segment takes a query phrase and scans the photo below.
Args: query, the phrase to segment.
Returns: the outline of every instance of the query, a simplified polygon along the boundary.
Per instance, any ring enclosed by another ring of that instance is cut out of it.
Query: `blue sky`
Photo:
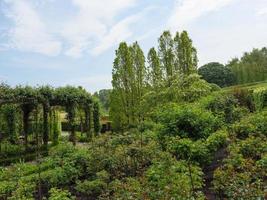
[[[215,61],[226,63],[230,59],[254,48],[260,48],[267,45],[267,0],[261,0],[137,0],[0,0],[0,80],[12,85],[21,84],[37,85],[48,84],[54,86],[60,86],[68,84],[80,85],[92,92],[104,88],[110,88],[112,65],[115,51],[120,41],[134,42],[138,41],[146,54],[149,48],[157,45],[157,39],[163,30],[169,29],[173,32],[187,30],[193,40],[194,44],[198,50],[199,66],[208,62]]]

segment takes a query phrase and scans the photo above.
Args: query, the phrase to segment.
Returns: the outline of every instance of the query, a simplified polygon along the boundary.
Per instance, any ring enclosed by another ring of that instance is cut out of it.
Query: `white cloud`
[[[172,30],[176,30],[180,28],[185,28],[183,27],[198,18],[212,11],[218,10],[219,9],[229,4],[235,0],[179,0],[181,1],[176,0],[176,2],[174,6],[174,8],[168,20],[168,28],[171,28]]]
[[[75,12],[67,16],[65,20],[55,18],[55,21],[47,20],[46,12],[40,12],[40,8],[45,8],[48,4],[52,5],[56,1],[52,0],[3,0],[7,6],[5,10],[5,15],[14,22],[8,32],[8,49],[12,48],[22,51],[40,53],[45,55],[54,56],[59,55],[61,52],[68,56],[78,58],[82,56],[86,53],[90,53],[93,55],[99,55],[122,40],[126,40],[133,35],[133,30],[129,27],[138,20],[146,8],[137,14],[129,15],[129,8],[135,6],[138,0],[107,0],[69,0],[71,8]],[[54,27],[50,31],[48,27]],[[123,15],[128,13],[128,17]],[[3,43],[2,46],[0,50],[3,50]],[[42,19],[40,14],[42,14]]]
[[[266,15],[267,15],[267,7],[265,7],[260,9],[259,9],[256,14],[259,16]]]
[[[44,24],[37,13],[28,1],[22,0],[16,1],[18,0],[6,0],[8,7],[5,11],[6,16],[14,22],[14,26],[10,29],[8,33],[9,37],[9,41],[8,44],[10,48],[19,49],[17,50],[39,53],[44,54],[50,56],[55,56],[59,54],[61,50],[61,43],[54,38],[47,30]]]
[[[130,29],[130,24],[131,24],[135,22],[139,19],[140,19],[141,15],[133,15],[122,20],[113,26],[107,34],[103,37],[101,41],[91,52],[94,55],[98,55],[105,51],[116,44],[129,38],[133,34]]]
[[[124,31],[125,34],[126,27],[122,27],[123,25],[128,26],[128,23],[114,23],[114,18],[123,11],[127,8],[131,7],[135,4],[135,0],[113,0],[111,3],[110,0],[92,0],[88,1],[80,0],[72,0],[72,2],[79,10],[76,16],[65,24],[63,29],[62,34],[64,38],[68,44],[68,48],[65,54],[70,56],[77,57],[81,56],[83,53],[88,51],[88,49],[94,45],[98,45],[99,41],[101,46],[102,38],[110,38],[108,42],[114,43],[114,40],[116,40],[116,37],[110,37],[111,32],[115,30],[120,31]],[[117,26],[120,25],[120,27]]]
[[[61,85],[66,85],[68,84],[77,86],[81,86],[85,87],[88,91],[93,92],[97,91],[101,89],[106,89],[111,88],[111,82],[112,78],[111,74],[109,75],[105,75],[105,74],[103,75],[95,75],[87,77],[82,77],[70,80],[69,81]]]

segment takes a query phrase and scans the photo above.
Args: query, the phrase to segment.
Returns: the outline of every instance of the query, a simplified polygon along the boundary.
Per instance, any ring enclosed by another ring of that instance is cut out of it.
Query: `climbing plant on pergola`
[[[49,139],[49,116],[51,112],[51,107],[60,107],[64,108],[67,114],[67,117],[70,128],[70,135],[69,139],[75,146],[76,142],[75,125],[75,120],[76,114],[78,109],[84,111],[85,117],[85,129],[88,139],[90,139],[92,135],[92,121],[95,126],[99,126],[99,109],[94,110],[95,106],[95,101],[90,94],[86,90],[81,87],[66,86],[64,87],[55,88],[48,86],[35,87],[25,86],[19,86],[12,88],[4,84],[0,84],[0,105],[10,104],[15,105],[19,108],[22,114],[22,119],[23,129],[22,133],[24,137],[24,142],[26,150],[28,147],[29,123],[30,116],[34,110],[39,111],[38,106],[42,106],[42,139],[44,147],[47,148],[48,143]],[[94,129],[99,132],[99,128]],[[93,116],[95,119],[91,120]]]

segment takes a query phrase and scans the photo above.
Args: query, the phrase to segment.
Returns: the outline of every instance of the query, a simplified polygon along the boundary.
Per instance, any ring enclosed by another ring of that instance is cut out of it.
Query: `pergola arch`
[[[92,123],[95,120],[92,120],[93,112],[93,105],[95,101],[92,97],[91,94],[81,87],[68,86],[55,88],[50,86],[41,86],[37,87],[25,86],[17,86],[13,88],[5,84],[0,84],[0,106],[8,104],[13,104],[18,105],[22,113],[23,132],[25,148],[27,149],[28,144],[29,124],[29,118],[33,111],[38,108],[38,106],[42,108],[42,138],[43,144],[46,149],[48,144],[49,138],[49,117],[52,108],[62,107],[66,112],[69,125],[71,128],[69,140],[75,145],[76,144],[75,129],[75,119],[77,110],[79,109],[83,111],[85,116],[85,129],[87,137],[90,138],[92,135]]]

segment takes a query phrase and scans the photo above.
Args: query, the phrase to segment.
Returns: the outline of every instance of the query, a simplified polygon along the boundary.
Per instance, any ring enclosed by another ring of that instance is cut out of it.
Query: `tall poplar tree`
[[[134,81],[133,79],[134,84],[132,88],[132,109],[134,110],[133,117],[134,121],[137,118],[139,122],[141,121],[143,117],[140,109],[142,100],[145,92],[146,84],[145,80],[146,76],[145,59],[144,53],[143,52],[141,48],[137,42],[135,42],[130,48],[133,63]]]
[[[163,79],[163,74],[162,69],[160,64],[160,60],[156,51],[154,47],[149,50],[147,58],[148,65],[148,69],[149,73],[148,74],[148,78],[147,78],[152,87],[157,90],[160,86]]]
[[[132,87],[134,79],[133,68],[133,63],[131,53],[126,43],[122,42],[119,47],[116,51],[116,57],[113,64],[112,77],[112,83],[113,89],[112,96],[117,98],[111,98],[112,102],[111,103],[111,110],[110,112],[113,122],[118,129],[122,129],[125,126],[131,124],[133,120],[132,117],[132,104],[131,100],[132,96],[131,91],[132,93]],[[117,113],[118,115],[117,110],[120,110],[120,118],[116,117]]]
[[[196,48],[193,47],[192,41],[189,37],[187,32],[185,31],[184,31],[179,35],[177,32],[175,39],[176,46],[178,46],[178,49],[176,49],[177,54],[176,52],[177,57],[176,60],[178,60],[178,65],[181,73],[187,75],[197,71],[197,64],[198,60],[197,57],[197,53]]]
[[[171,78],[174,74],[174,59],[173,46],[174,42],[171,35],[170,31],[164,31],[162,35],[160,37],[158,41],[159,45],[158,50],[158,54],[160,59],[161,65],[162,66],[164,70],[164,74],[166,77],[169,86],[171,84],[170,80]]]

